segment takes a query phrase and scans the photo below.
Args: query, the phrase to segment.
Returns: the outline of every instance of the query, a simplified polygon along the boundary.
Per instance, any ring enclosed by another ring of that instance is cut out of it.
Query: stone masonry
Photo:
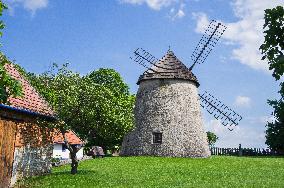
[[[206,135],[204,130],[197,88],[198,84],[196,80],[187,79],[174,75],[175,78],[158,78],[156,74],[154,79],[140,79],[140,83],[136,98],[136,102],[134,111],[135,115],[135,129],[126,135],[122,144],[121,155],[126,156],[148,155],[153,156],[186,157],[209,157],[210,153]],[[162,133],[162,143],[153,143],[153,133]],[[170,58],[174,57],[175,62],[176,61],[176,57],[170,54]],[[163,58],[167,60],[167,56]]]
[[[161,156],[184,157],[206,157],[210,156],[206,135],[203,127],[202,118],[198,96],[197,89],[194,83],[185,80],[163,79],[165,80],[158,79],[154,80],[149,80],[141,82],[137,95],[135,109],[135,122],[136,128],[125,137],[122,147],[121,155],[148,155]],[[162,140],[163,140],[161,144],[153,144],[153,132],[162,132]]]
[[[53,150],[52,145],[47,146],[43,147],[38,147],[34,148],[27,145],[28,146],[21,147],[17,147],[15,148],[14,159],[12,175],[11,181],[11,185],[14,185],[17,180],[28,177],[37,175],[41,175],[45,174],[50,173],[51,169],[51,164],[52,148]]]

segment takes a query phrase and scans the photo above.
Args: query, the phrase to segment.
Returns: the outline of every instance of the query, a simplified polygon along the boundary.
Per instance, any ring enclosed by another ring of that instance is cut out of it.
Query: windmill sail
[[[199,94],[201,105],[204,109],[205,109],[211,114],[213,114],[214,118],[221,121],[221,122],[224,126],[228,126],[228,128],[231,132],[233,130],[233,126],[236,126],[242,118],[242,116],[237,113],[224,104],[212,95],[209,93],[205,91],[203,94]]]
[[[154,71],[152,72],[156,72],[150,67],[155,66],[155,63],[159,60],[151,54],[145,50],[141,48],[137,48],[134,52],[134,56],[129,58],[133,60],[133,61],[138,63],[149,70]]]
[[[206,59],[207,57],[215,46],[222,35],[226,29],[226,26],[219,22],[212,20],[206,30],[202,37],[191,56],[191,60],[193,61],[193,65],[188,69],[192,70],[195,65],[203,63]]]

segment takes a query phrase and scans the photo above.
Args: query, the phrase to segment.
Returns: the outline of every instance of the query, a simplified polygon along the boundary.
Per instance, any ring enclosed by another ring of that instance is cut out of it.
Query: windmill
[[[237,113],[208,92],[199,94],[197,89],[200,85],[196,77],[192,72],[196,65],[204,63],[206,59],[226,29],[226,26],[219,22],[213,20],[210,23],[191,56],[192,64],[189,68],[178,59],[170,49],[163,57],[159,60],[143,49],[139,48],[134,51],[134,56],[130,58],[135,62],[138,63],[147,69],[139,78],[137,83],[139,87],[136,97],[135,111],[135,122],[136,128],[131,132],[125,136],[122,146],[121,155],[148,155],[163,156],[186,157],[208,157],[210,154],[202,121],[200,106],[205,109],[231,131],[238,124],[242,117]]]

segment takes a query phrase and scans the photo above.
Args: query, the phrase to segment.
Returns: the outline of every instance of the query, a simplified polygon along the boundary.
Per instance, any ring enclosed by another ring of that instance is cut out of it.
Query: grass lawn
[[[77,175],[71,175],[69,166],[54,167],[50,175],[29,178],[19,183],[17,187],[284,187],[284,158],[264,158],[242,157],[231,157],[212,157],[208,159],[174,158],[150,157],[112,157],[101,159],[97,159],[81,162],[79,165],[79,171]]]

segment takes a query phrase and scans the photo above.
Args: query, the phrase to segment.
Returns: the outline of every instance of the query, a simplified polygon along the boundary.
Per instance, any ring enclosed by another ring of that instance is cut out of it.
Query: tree
[[[104,150],[109,149],[114,149],[115,146],[121,145],[124,135],[128,132],[133,128],[133,119],[134,121],[133,110],[135,98],[135,95],[130,95],[128,86],[124,83],[122,78],[115,70],[111,69],[105,69],[101,68],[101,69],[92,72],[85,77],[91,80],[92,84],[100,86],[102,90],[104,97],[98,101],[97,110],[99,116],[96,117],[97,124],[94,130],[96,136],[92,140],[91,144],[96,144],[102,146]]]
[[[213,147],[217,140],[219,139],[215,133],[208,131],[209,132],[205,132],[207,133],[207,137],[209,144],[210,147]]]
[[[125,96],[129,95],[129,87],[124,83],[122,78],[119,73],[112,69],[108,69],[100,68],[99,70],[91,72],[88,76],[93,82],[94,83],[101,85],[107,88],[113,92],[116,96],[119,95],[125,95]]]
[[[269,64],[269,69],[273,71],[272,75],[276,80],[280,80],[284,73],[284,15],[284,11],[283,6],[277,6],[276,8],[270,9],[266,9],[264,19],[265,19],[265,23],[263,27],[265,29],[264,33],[265,35],[265,39],[264,43],[260,47],[261,52],[263,55],[262,60],[267,60]],[[266,134],[266,144],[272,149],[279,152],[284,152],[284,84],[282,81],[280,84],[280,89],[279,93],[281,97],[280,100],[268,100],[268,104],[274,108],[273,114],[275,118],[275,122],[268,122],[266,126],[267,127]]]
[[[32,73],[25,73],[31,83],[53,107],[57,113],[59,122],[54,127],[64,136],[67,130],[71,129],[78,133],[81,138],[92,144],[102,145],[105,149],[110,149],[116,145],[120,145],[122,141],[124,134],[128,132],[133,126],[133,113],[134,97],[129,94],[127,85],[122,80],[119,74],[113,70],[107,69],[101,69],[83,77],[76,73],[70,71],[66,65],[60,68],[56,65],[54,65],[52,70],[44,73],[40,75],[36,75]],[[80,149],[68,144],[68,140],[65,138],[65,143],[70,153],[72,161],[71,168],[71,173],[76,175],[78,164],[76,153]],[[111,84],[118,87],[112,88]],[[125,90],[119,90],[119,86]]]
[[[0,16],[4,15],[3,14],[3,11],[8,8],[7,7],[2,1],[3,0],[0,0]],[[3,33],[2,31],[5,27],[5,25],[3,21],[4,20],[0,20],[0,37],[2,37]]]
[[[0,52],[0,104],[4,104],[8,103],[8,99],[10,96],[14,97],[21,96],[22,92],[21,84],[16,80],[10,76],[7,72],[5,68],[5,64],[10,62],[2,52]],[[2,16],[4,10],[7,9],[7,6],[0,0],[0,16]],[[0,20],[0,37],[2,37],[3,33],[2,31],[5,27],[4,21]]]
[[[268,60],[269,65],[269,69],[273,71],[273,77],[278,81],[283,74],[284,72],[284,17],[284,10],[283,6],[277,6],[276,8],[270,9],[266,9],[265,12],[265,23],[263,27],[263,29],[267,29],[264,31],[265,36],[265,40],[264,42],[260,47],[261,52],[263,55],[262,60]]]
[[[55,134],[62,134],[64,139],[64,143],[67,148],[70,152],[71,164],[71,174],[76,174],[79,162],[77,158],[76,153],[81,149],[73,145],[69,144],[68,140],[66,137],[66,132],[75,126],[70,123],[70,119],[77,117],[72,117],[73,104],[78,102],[78,88],[81,86],[78,84],[82,84],[80,75],[72,72],[67,69],[67,65],[63,65],[60,69],[55,63],[51,70],[39,75],[31,73],[27,73],[24,69],[17,65],[18,70],[29,80],[31,84],[49,103],[55,111],[57,116],[57,121],[53,122],[49,124],[49,128],[54,129]],[[39,122],[39,125],[45,125],[46,127],[47,122]],[[77,124],[76,126],[80,126],[85,130],[84,124]]]

